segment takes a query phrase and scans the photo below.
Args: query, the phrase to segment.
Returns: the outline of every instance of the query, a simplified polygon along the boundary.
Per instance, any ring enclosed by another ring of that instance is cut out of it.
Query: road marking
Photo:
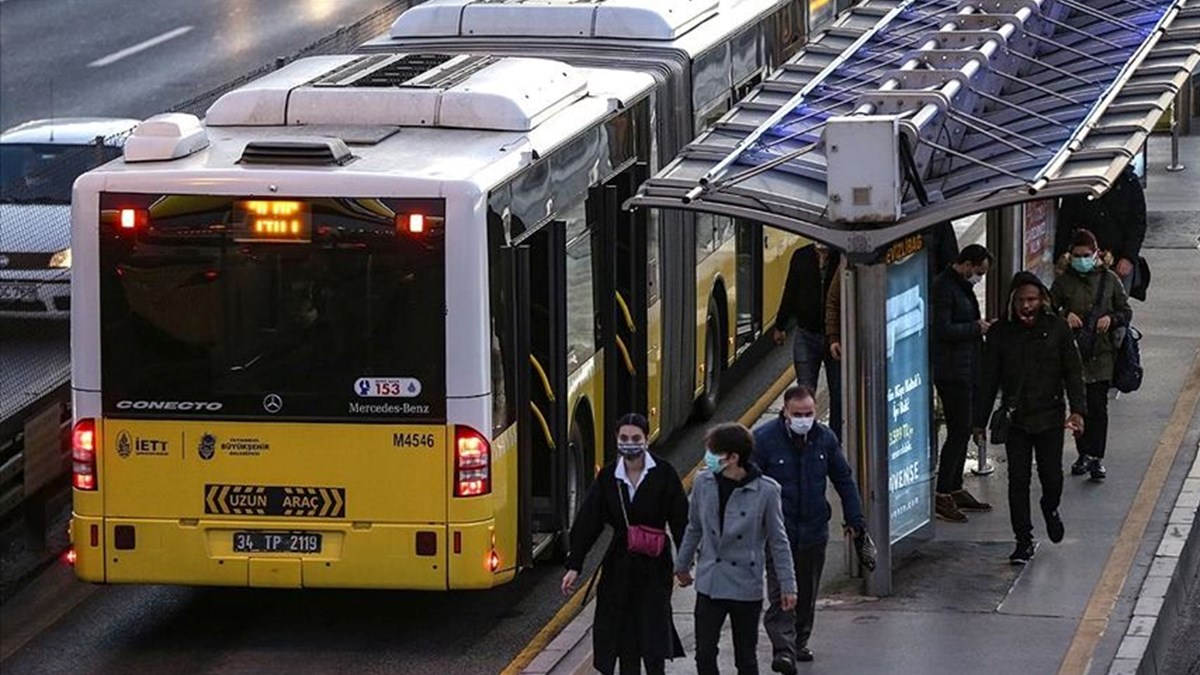
[[[103,67],[130,56],[185,34],[193,30],[194,26],[189,25],[177,28],[132,46],[96,60],[88,64],[89,67]]]
[[[1088,671],[1097,645],[1106,630],[1118,596],[1122,589],[1172,465],[1200,400],[1200,352],[1195,357],[1168,423],[1159,439],[1154,455],[1141,483],[1100,578],[1090,598],[1073,639],[1060,668],[1059,675],[1082,675]]]
[[[501,671],[501,675],[517,675],[543,651],[551,642],[584,608],[583,597],[588,585],[588,580],[581,578],[579,587],[551,619],[530,641],[520,653]],[[789,364],[777,379],[746,411],[737,421],[748,428],[757,420],[794,380],[792,366]],[[694,467],[682,480],[685,491],[690,492],[696,474],[703,462]],[[598,568],[593,574],[599,574]]]

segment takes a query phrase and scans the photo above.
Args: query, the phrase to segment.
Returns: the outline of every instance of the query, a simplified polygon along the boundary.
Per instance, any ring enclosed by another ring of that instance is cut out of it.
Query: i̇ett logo
[[[269,413],[274,414],[278,413],[283,408],[283,400],[278,394],[272,393],[263,398],[263,404],[264,410]]]
[[[121,431],[118,436],[117,441],[117,452],[121,458],[128,458],[132,452],[132,440],[127,431]]]

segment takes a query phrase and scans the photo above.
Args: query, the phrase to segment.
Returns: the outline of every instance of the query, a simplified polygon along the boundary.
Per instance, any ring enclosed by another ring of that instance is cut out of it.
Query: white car
[[[140,121],[135,119],[113,118],[58,118],[24,123],[0,133],[0,318],[35,318],[68,319],[70,311],[70,201],[73,182],[83,172],[119,156],[126,136]]]

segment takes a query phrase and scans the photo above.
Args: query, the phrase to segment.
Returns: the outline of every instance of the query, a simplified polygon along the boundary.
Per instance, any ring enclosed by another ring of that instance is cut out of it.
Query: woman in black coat
[[[682,645],[674,628],[671,605],[673,558],[670,544],[656,557],[628,551],[626,523],[670,530],[673,541],[680,542],[687,523],[688,501],[677,472],[670,464],[648,452],[648,423],[642,415],[630,414],[618,420],[617,443],[619,458],[602,469],[589,489],[570,533],[570,550],[562,583],[563,595],[569,595],[576,584],[585,558],[607,524],[613,528],[612,540],[603,559],[593,629],[594,668],[606,675],[611,675],[619,659],[621,675],[638,674],[642,662],[650,675],[664,672],[666,659],[684,656]]]

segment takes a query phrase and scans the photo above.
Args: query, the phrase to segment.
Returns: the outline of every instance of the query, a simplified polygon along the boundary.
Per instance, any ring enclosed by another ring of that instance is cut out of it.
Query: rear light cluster
[[[490,458],[490,444],[484,436],[470,427],[458,426],[455,430],[455,462],[454,491],[455,497],[473,497],[491,493]]]
[[[144,229],[147,225],[149,221],[149,212],[147,209],[135,208],[122,208],[119,212],[119,225],[121,230],[129,230]]]
[[[75,425],[72,436],[73,482],[74,488],[78,490],[93,491],[97,489],[96,457],[95,424],[94,419],[82,419]]]

